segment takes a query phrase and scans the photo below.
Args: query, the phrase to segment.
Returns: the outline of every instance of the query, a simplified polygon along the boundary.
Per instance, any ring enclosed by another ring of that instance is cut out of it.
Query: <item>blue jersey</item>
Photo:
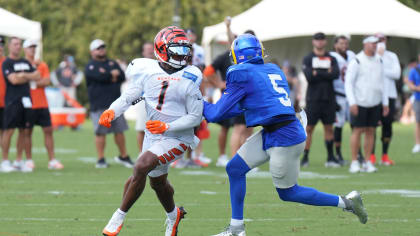
[[[296,117],[292,102],[289,97],[289,90],[286,78],[284,74],[279,67],[273,64],[264,64],[262,58],[255,58],[249,62],[231,66],[228,70],[227,75],[227,82],[226,89],[220,100],[215,104],[204,103],[204,115],[209,122],[215,122],[244,113],[247,126],[265,126],[285,121],[294,121],[288,125],[270,133],[263,131],[264,150],[277,146],[291,146],[305,141],[306,137],[304,129]]]

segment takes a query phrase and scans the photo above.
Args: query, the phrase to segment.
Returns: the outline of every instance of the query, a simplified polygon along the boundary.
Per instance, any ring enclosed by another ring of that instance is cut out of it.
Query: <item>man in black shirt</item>
[[[95,143],[98,155],[98,161],[96,164],[96,168],[106,168],[108,165],[105,159],[104,154],[106,139],[106,134],[110,133],[114,133],[116,143],[119,149],[120,155],[114,158],[116,162],[121,164],[128,168],[132,168],[133,164],[127,153],[125,142],[125,137],[123,133],[128,127],[124,116],[121,116],[112,122],[111,128],[107,128],[98,124],[100,115],[110,106],[112,102],[118,98],[121,94],[120,90],[122,82],[125,81],[125,75],[118,64],[113,60],[108,59],[106,56],[106,45],[101,39],[94,39],[90,45],[91,59],[86,66],[85,71],[85,76],[87,83],[88,91],[88,95],[90,103],[90,115],[93,122],[96,136],[95,139]]]
[[[12,36],[9,40],[9,55],[2,65],[2,72],[4,76],[6,84],[6,91],[3,124],[4,131],[2,137],[2,149],[3,159],[0,170],[4,172],[10,172],[14,170],[8,158],[8,153],[10,146],[11,139],[15,129],[18,128],[19,132],[23,132],[24,140],[24,146],[30,141],[30,128],[32,125],[31,115],[32,111],[32,103],[30,95],[30,91],[29,82],[35,82],[41,79],[39,72],[32,66],[30,62],[23,58],[20,58],[20,53],[22,48],[21,39]]]
[[[326,37],[324,33],[316,33],[313,37],[312,43],[313,45],[313,51],[303,59],[303,71],[308,82],[308,86],[306,98],[306,110],[308,118],[308,124],[306,129],[307,135],[307,139],[303,158],[301,161],[301,166],[304,167],[309,164],[308,156],[311,143],[312,134],[316,124],[320,118],[324,126],[324,138],[328,153],[327,160],[325,164],[326,167],[338,167],[340,166],[333,154],[333,129],[332,125],[335,121],[336,103],[333,85],[333,80],[339,78],[339,68],[336,59],[326,51]]]

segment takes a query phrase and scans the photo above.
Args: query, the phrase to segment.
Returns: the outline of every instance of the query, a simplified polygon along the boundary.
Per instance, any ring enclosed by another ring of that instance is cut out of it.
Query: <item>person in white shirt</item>
[[[341,151],[342,129],[346,121],[348,121],[350,114],[349,109],[349,105],[346,98],[344,81],[347,68],[348,64],[355,56],[354,52],[348,50],[349,46],[349,39],[343,35],[339,35],[334,40],[334,52],[329,53],[336,58],[340,71],[339,78],[333,81],[334,90],[336,97],[336,101],[339,109],[336,113],[336,120],[334,124],[334,141],[336,152],[336,158],[339,162],[342,167],[344,164],[344,160]]]
[[[127,181],[124,188],[123,199],[119,209],[117,209],[103,231],[103,235],[111,236],[116,235],[120,232],[127,212],[141,195],[145,187],[147,175],[151,185],[166,212],[167,216],[165,236],[171,236],[176,235],[180,221],[186,213],[183,207],[176,207],[174,200],[174,190],[167,178],[170,163],[182,157],[184,152],[189,148],[195,148],[199,140],[194,134],[194,127],[198,126],[202,119],[203,104],[202,95],[199,89],[202,78],[202,73],[198,68],[187,64],[191,56],[191,45],[184,31],[176,26],[171,26],[163,29],[156,35],[154,44],[156,60],[144,58],[136,59],[130,63],[125,74],[131,78],[130,84],[120,97],[112,103],[108,110],[104,111],[99,122],[103,126],[111,126],[111,122],[131,106],[140,100],[144,98],[148,119],[146,123],[146,133],[142,152],[135,163],[133,174]]]
[[[369,36],[363,40],[363,51],[357,54],[355,58],[350,62],[345,77],[345,88],[346,96],[350,106],[351,120],[353,127],[351,138],[351,148],[352,160],[349,171],[353,173],[364,171],[369,173],[377,171],[374,165],[369,161],[363,163],[362,168],[357,160],[357,155],[360,145],[361,134],[365,132],[364,146],[365,156],[370,156],[373,148],[374,136],[375,129],[381,117],[381,111],[385,117],[389,113],[388,102],[388,95],[384,85],[384,68],[383,63],[380,57],[376,55],[376,50],[378,39],[374,36]]]
[[[398,56],[394,53],[386,49],[387,37],[382,34],[375,34],[379,41],[377,45],[377,53],[381,58],[383,62],[384,68],[384,73],[385,81],[384,79],[385,88],[387,91],[389,99],[389,112],[387,116],[382,116],[381,120],[382,126],[382,132],[381,136],[382,146],[382,154],[381,163],[386,166],[393,165],[394,161],[389,158],[388,153],[389,146],[391,141],[392,133],[392,125],[396,111],[395,104],[398,96],[396,86],[396,81],[400,80],[401,74],[401,68]],[[370,160],[372,163],[376,163],[375,146],[374,147],[373,152],[371,156],[370,155]]]

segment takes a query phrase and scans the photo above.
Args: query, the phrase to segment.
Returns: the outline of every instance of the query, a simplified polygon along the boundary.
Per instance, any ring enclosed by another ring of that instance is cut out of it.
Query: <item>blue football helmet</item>
[[[233,41],[233,42],[231,46],[231,51],[230,55],[232,60],[234,64],[239,64],[250,60],[256,57],[260,57],[263,58],[264,56],[264,51],[262,43],[261,43],[257,37],[251,34],[243,34],[239,36]]]

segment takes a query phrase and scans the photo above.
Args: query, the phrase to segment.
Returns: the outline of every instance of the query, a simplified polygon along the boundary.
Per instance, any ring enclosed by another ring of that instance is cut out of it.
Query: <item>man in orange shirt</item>
[[[3,132],[3,115],[5,103],[6,84],[5,83],[2,71],[2,66],[3,62],[6,58],[4,55],[4,47],[5,41],[3,37],[4,36],[0,36],[0,142],[1,144],[1,139]]]
[[[63,169],[64,166],[55,158],[54,147],[53,132],[48,104],[44,88],[50,84],[50,73],[47,64],[34,58],[37,44],[34,40],[25,40],[23,45],[25,57],[39,72],[41,76],[41,80],[34,82],[30,82],[30,92],[32,103],[33,114],[32,121],[32,125],[30,129],[30,135],[32,135],[33,125],[37,125],[41,126],[44,134],[45,147],[46,147],[49,159],[48,169]],[[35,166],[32,158],[32,154],[31,150],[32,146],[32,141],[28,142],[25,146],[22,142],[17,141],[17,155],[16,162],[17,166],[22,165],[22,153],[24,148],[27,159],[25,166],[33,170]],[[18,139],[23,137],[19,136]]]

